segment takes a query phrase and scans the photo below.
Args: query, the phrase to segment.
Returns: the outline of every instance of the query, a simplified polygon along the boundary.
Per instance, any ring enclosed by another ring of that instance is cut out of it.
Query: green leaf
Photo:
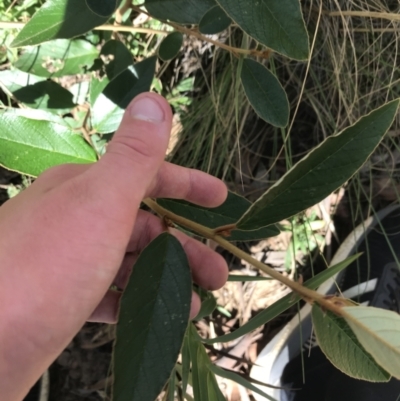
[[[167,395],[166,396],[166,401],[175,401],[175,388],[176,376],[176,372],[175,368],[174,368],[171,373],[168,383]]]
[[[185,397],[187,386],[189,381],[190,371],[190,365],[191,361],[190,356],[190,343],[189,335],[190,327],[189,325],[186,331],[184,339],[181,353],[182,363],[181,375],[182,379],[182,389],[183,397]]]
[[[227,199],[222,205],[216,208],[204,208],[185,201],[166,199],[157,199],[157,203],[176,214],[213,229],[218,227],[235,223],[249,208],[251,204],[248,200],[229,191]],[[248,241],[267,238],[278,235],[280,230],[275,226],[272,226],[249,232],[237,230],[232,231],[231,235],[225,239],[231,241]]]
[[[354,307],[342,307],[343,316],[348,324],[355,334],[358,340],[368,353],[370,353],[378,364],[395,378],[400,379],[400,315],[395,312],[378,308],[362,306]]]
[[[124,112],[124,109],[121,108],[109,99],[102,93],[97,97],[97,98],[91,109],[91,121],[93,129],[99,133],[104,134],[115,132],[121,123]]]
[[[108,20],[109,16],[105,17],[100,16],[92,12],[85,1],[81,0],[47,0],[43,6],[37,11],[31,19],[20,32],[11,45],[13,47],[19,47],[39,44],[54,39],[63,38],[68,39],[85,33],[98,26],[103,24]]]
[[[31,86],[39,82],[45,81],[45,78],[38,77],[34,75],[28,74],[24,72],[16,70],[5,70],[0,72],[0,81],[3,86],[12,94],[18,90],[27,86]]]
[[[207,371],[207,384],[208,396],[207,401],[226,401],[226,399],[222,393],[218,385],[218,383],[214,374],[211,370]],[[210,363],[210,369],[212,365]]]
[[[251,391],[256,393],[272,401],[276,401],[276,399],[270,396],[241,376],[234,372],[223,369],[215,365],[211,365],[210,370],[215,374],[226,379],[233,381],[242,386],[250,390]]]
[[[90,67],[99,53],[95,46],[84,40],[74,40],[58,39],[36,47],[28,47],[14,65],[17,69],[42,77],[59,77],[69,75],[81,74],[85,72],[84,67]]]
[[[129,49],[120,41],[114,40],[110,40],[102,47],[100,55],[107,56],[112,60],[105,66],[107,76],[109,80],[111,80],[124,71],[133,64],[133,56]]]
[[[158,54],[160,58],[164,61],[172,60],[178,55],[183,43],[183,34],[179,32],[172,32],[162,41],[158,50]]]
[[[399,104],[399,99],[386,104],[363,117],[350,127],[337,134],[331,136],[313,150],[290,170],[275,184],[268,189],[252,206],[237,223],[238,228],[242,230],[254,230],[277,222],[294,215],[319,202],[346,182],[365,162],[378,145],[390,127],[397,112]]]
[[[205,351],[203,346],[198,340],[198,335],[195,327],[190,323],[189,334],[189,344],[190,356],[192,363],[192,383],[194,399],[196,401],[208,401],[207,384],[207,375],[208,371],[207,366],[207,355],[204,355]]]
[[[105,78],[101,81],[94,82],[94,86],[91,90],[91,98],[96,98],[91,110],[93,128],[99,133],[105,134],[114,132],[118,128],[124,113],[124,109],[134,97],[141,93],[149,90],[154,76],[157,57],[153,56],[126,69],[117,75],[113,80],[109,81]],[[97,96],[98,90],[105,84],[105,88],[101,94]]]
[[[217,0],[217,2],[234,21],[248,34],[262,44],[284,55],[297,60],[303,60],[308,58],[309,54],[309,49],[308,36],[302,15],[299,0]]]
[[[93,149],[86,143],[82,137],[74,132],[64,125],[50,121],[45,121],[42,114],[38,114],[37,119],[28,118],[24,115],[14,111],[10,112],[7,110],[0,113],[0,165],[12,170],[32,176],[37,176],[49,168],[58,165],[68,163],[91,163],[96,161],[96,155]]]
[[[32,109],[25,108],[25,109],[10,108],[6,110],[7,114],[12,114],[34,120],[40,120],[52,122],[67,127],[69,127],[68,123],[61,117],[48,111]]]
[[[202,340],[206,343],[211,344],[221,342],[227,342],[232,341],[250,332],[267,323],[288,309],[293,305],[300,300],[300,297],[292,293],[290,293],[263,311],[259,313],[245,324],[233,332],[213,339]],[[327,280],[337,274],[348,266],[361,255],[360,254],[356,254],[333,266],[323,271],[304,283],[304,286],[310,289],[314,290]]]
[[[115,377],[113,391],[113,401],[154,401],[167,381],[176,362],[183,341],[189,318],[191,299],[191,276],[190,269],[185,252],[177,239],[168,233],[164,233],[155,239],[140,255],[134,267],[128,284],[122,296],[113,357],[114,373]]]
[[[90,102],[92,106],[92,124],[95,130],[100,133],[110,133],[115,131],[118,127],[122,119],[123,113],[123,108],[116,104],[121,96],[125,96],[127,92],[132,89],[128,85],[136,85],[137,78],[133,66],[129,71],[128,68],[132,66],[133,60],[133,55],[129,50],[122,42],[114,40],[109,40],[102,48],[100,54],[111,59],[105,67],[107,77],[103,77],[102,79],[92,78],[90,89]],[[125,74],[115,82],[112,80],[118,77],[121,73]],[[107,98],[106,93],[100,94],[106,90],[112,99]],[[140,70],[140,62],[136,66],[143,76],[143,71]],[[124,79],[128,80],[124,86]]]
[[[192,363],[192,382],[194,398],[195,401],[225,401],[214,375],[211,370],[211,362],[202,344],[201,344],[199,336],[194,325],[191,324],[188,331],[188,337],[190,352]]]
[[[93,78],[92,78],[90,82],[89,99],[91,105],[94,106],[95,102],[99,96],[103,91],[108,84],[110,80],[106,77],[101,78],[103,79]]]
[[[206,291],[205,290],[206,294],[204,298],[202,296],[202,301],[200,310],[196,317],[192,320],[197,321],[198,321],[202,319],[207,316],[211,315],[212,313],[215,309],[217,305],[217,304],[216,300],[214,296],[211,292]]]
[[[226,14],[218,5],[212,8],[204,15],[199,24],[199,29],[202,34],[216,34],[221,32],[227,29],[230,25],[232,21]]]
[[[17,99],[19,101],[30,107],[45,110],[50,110],[56,113],[64,113],[68,112],[75,107],[72,93],[55,82],[16,70],[7,70],[5,71],[0,71],[0,81]]]
[[[251,59],[244,59],[241,74],[241,81],[250,103],[256,112],[262,119],[271,124],[278,127],[283,127],[287,126],[289,119],[289,104],[286,93],[275,75],[270,72],[267,68],[258,62]]]
[[[122,108],[126,108],[133,98],[139,94],[150,90],[151,84],[154,77],[157,58],[153,56],[133,65],[129,67],[114,78],[105,88],[103,92],[105,96],[118,106]]]
[[[63,113],[69,112],[75,105],[73,101],[73,94],[54,81],[43,81],[32,85],[30,85],[13,92],[14,96],[21,102],[31,107],[46,110],[53,110],[54,112]]]
[[[110,17],[116,9],[121,0],[100,0],[102,1],[96,0],[85,0],[86,3],[88,8],[94,13],[102,17]]]
[[[216,5],[215,0],[204,0],[200,1],[196,0],[145,0],[145,7],[152,16],[158,19],[165,20],[169,20],[183,24],[198,24],[203,16],[208,10]]]
[[[82,81],[74,84],[70,87],[69,86],[69,90],[73,95],[73,102],[76,104],[81,105],[85,104],[86,101],[89,93],[90,83],[89,81]],[[79,129],[82,125],[82,124],[78,126]]]
[[[390,380],[391,375],[379,366],[368,352],[362,346],[345,320],[329,311],[323,312],[319,305],[314,304],[312,310],[312,318],[315,332],[320,348],[333,365],[347,375],[357,379],[378,382],[386,382]]]

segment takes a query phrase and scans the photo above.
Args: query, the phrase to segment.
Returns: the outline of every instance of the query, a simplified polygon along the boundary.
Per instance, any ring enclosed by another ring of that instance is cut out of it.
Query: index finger
[[[226,185],[219,179],[201,171],[183,167],[166,162],[164,162],[146,193],[147,197],[181,199],[206,207],[216,207],[222,204],[226,199],[228,193]]]

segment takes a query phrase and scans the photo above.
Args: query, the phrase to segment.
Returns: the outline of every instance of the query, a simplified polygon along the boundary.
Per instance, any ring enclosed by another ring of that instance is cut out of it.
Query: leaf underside
[[[386,382],[390,380],[391,375],[379,366],[371,355],[364,349],[351,329],[344,319],[328,311],[324,313],[319,305],[314,304],[312,310],[312,316],[315,333],[320,347],[332,364],[349,376],[357,379],[375,382]]]
[[[361,306],[355,307],[347,307],[343,308],[345,320],[353,331],[362,345],[372,356],[379,365],[393,376],[400,380],[400,315],[395,312],[378,308]]]

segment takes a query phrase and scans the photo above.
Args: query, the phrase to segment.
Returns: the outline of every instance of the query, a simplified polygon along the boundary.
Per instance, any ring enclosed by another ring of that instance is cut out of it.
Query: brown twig
[[[346,305],[347,300],[335,297],[328,299],[323,295],[300,284],[281,274],[271,267],[257,260],[231,243],[220,236],[215,234],[213,229],[204,226],[176,214],[162,207],[152,199],[148,198],[142,202],[163,218],[167,217],[177,224],[196,232],[206,238],[211,239],[217,243],[223,248],[239,258],[244,260],[258,269],[262,271],[274,279],[278,280],[300,296],[307,302],[311,303],[316,302],[325,309],[333,312],[338,315],[341,315],[341,308]]]
[[[201,40],[212,44],[218,47],[228,51],[235,55],[237,58],[240,55],[249,55],[265,59],[269,58],[271,51],[270,49],[259,50],[255,49],[245,49],[233,47],[221,42],[212,39],[202,34],[195,29],[186,28],[175,23],[162,21],[166,24],[172,26],[175,30],[185,34],[193,36]],[[118,32],[131,32],[155,34],[168,35],[171,31],[151,29],[152,28],[142,28],[131,26],[119,25],[115,24],[115,25],[106,24],[93,28],[93,30],[98,30]],[[0,29],[22,29],[26,24],[21,22],[0,21]],[[127,9],[131,8],[139,12],[150,15],[138,7],[131,4],[131,0],[128,0],[125,5]],[[116,24],[119,18],[122,22],[122,15],[126,10],[117,15],[116,16]],[[120,9],[123,10],[124,6]]]
[[[193,36],[200,40],[210,43],[216,46],[226,50],[232,53],[237,57],[240,55],[248,55],[257,56],[263,58],[267,58],[270,56],[271,50],[267,49],[260,51],[256,49],[244,49],[233,47],[221,42],[212,39],[202,34],[196,29],[191,29],[169,21],[161,21],[164,23],[173,27],[177,31],[188,35]],[[143,10],[137,6],[133,6],[132,8],[137,11],[145,14],[151,17],[151,15]]]

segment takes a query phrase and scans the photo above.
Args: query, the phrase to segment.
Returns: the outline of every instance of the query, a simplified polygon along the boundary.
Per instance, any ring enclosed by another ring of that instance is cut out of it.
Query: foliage
[[[174,366],[180,350],[182,341],[187,325],[190,310],[191,288],[190,268],[184,251],[178,240],[172,235],[165,233],[156,238],[149,247],[144,250],[135,265],[131,279],[122,298],[121,305],[121,310],[117,327],[117,338],[114,355],[114,369],[115,379],[113,391],[114,400],[130,400],[155,399],[162,389]],[[148,266],[152,266],[150,283]],[[159,357],[163,363],[154,363]],[[138,322],[140,322],[140,330],[138,330]]]
[[[234,59],[237,88],[240,84],[250,104],[265,122],[283,130],[289,125],[290,108],[285,88],[275,74],[274,57],[307,60],[310,56],[310,43],[299,0],[264,0],[175,0],[146,0],[144,12],[154,21],[148,32],[157,33],[163,38],[152,42],[149,51],[132,32],[126,41],[121,41],[116,33],[112,36],[91,31],[107,22],[116,23],[114,31],[132,9],[139,10],[128,1],[121,6],[117,0],[47,0],[26,24],[16,37],[2,36],[7,51],[2,55],[12,62],[12,69],[0,71],[0,83],[10,98],[0,115],[0,164],[10,169],[35,177],[51,166],[63,163],[91,163],[101,156],[105,145],[119,125],[125,108],[137,94],[158,87],[157,72],[178,55],[185,38],[193,37],[219,47]],[[201,339],[188,319],[191,292],[190,269],[180,244],[167,232],[152,242],[140,256],[130,282],[123,295],[113,361],[115,400],[153,400],[165,386],[165,396],[173,400],[176,386],[184,399],[188,384],[192,386],[195,401],[223,399],[214,374],[226,377],[257,392],[252,384],[241,377],[213,366],[202,343],[224,342],[248,333],[284,311],[302,298],[314,303],[313,314],[314,325],[321,347],[335,365],[348,374],[365,380],[386,381],[392,376],[400,377],[399,359],[393,362],[390,353],[399,354],[398,335],[399,317],[381,310],[358,306],[342,299],[326,299],[314,291],[321,283],[348,265],[352,259],[331,267],[302,285],[282,275],[238,249],[232,242],[266,238],[280,233],[276,223],[296,215],[320,201],[348,181],[363,165],[390,129],[398,110],[399,100],[394,99],[382,105],[341,131],[332,129],[324,142],[310,152],[253,203],[231,193],[224,205],[214,209],[201,208],[185,202],[146,199],[145,203],[161,216],[166,217],[180,228],[209,239],[283,283],[295,292],[279,301],[234,332],[213,340]],[[230,28],[233,20],[243,41],[240,47],[211,39],[204,35]],[[188,102],[183,90],[170,94],[171,104],[178,108]],[[199,319],[215,309],[215,300],[206,294]],[[66,89],[60,81],[71,73],[84,77]],[[390,331],[382,333],[376,328],[393,321]],[[147,265],[152,265],[154,275],[150,281],[145,273]],[[78,122],[72,122],[69,115],[77,111]],[[182,363],[175,363],[181,346]],[[162,356],[162,363],[154,365],[154,359]]]
[[[314,210],[309,217],[304,214],[305,216],[299,215],[292,218],[290,224],[284,225],[284,230],[292,233],[292,237],[285,256],[285,266],[288,271],[290,271],[292,267],[292,262],[296,260],[297,252],[301,252],[303,255],[307,255],[313,252],[316,248],[320,248],[324,241],[324,239],[322,235],[317,232],[326,225],[325,220],[318,220]]]

